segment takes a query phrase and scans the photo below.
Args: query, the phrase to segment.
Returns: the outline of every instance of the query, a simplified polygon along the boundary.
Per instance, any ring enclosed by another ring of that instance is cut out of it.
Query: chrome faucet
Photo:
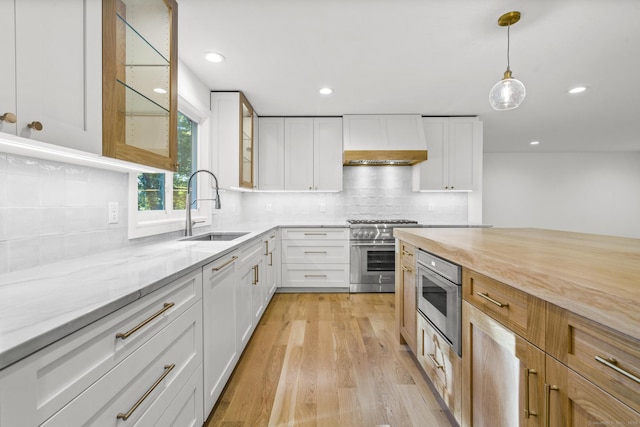
[[[220,209],[221,205],[219,193],[219,187],[217,178],[211,171],[203,169],[194,171],[189,178],[187,186],[186,205],[185,236],[192,236],[192,229],[195,222],[191,220],[191,205],[199,200],[215,200],[215,209]],[[215,185],[216,195],[215,199],[196,199],[191,202],[191,195],[192,191],[191,182],[195,175],[202,172],[210,174],[215,180]]]

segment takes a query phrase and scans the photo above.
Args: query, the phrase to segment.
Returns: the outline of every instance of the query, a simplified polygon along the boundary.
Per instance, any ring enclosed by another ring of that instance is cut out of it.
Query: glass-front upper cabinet
[[[239,141],[241,149],[240,156],[240,187],[253,189],[254,185],[253,167],[254,161],[254,153],[253,122],[254,110],[242,93],[240,93],[240,112],[241,118],[240,141]]]
[[[177,4],[174,0],[103,0],[103,155],[168,170],[176,170],[177,135]]]

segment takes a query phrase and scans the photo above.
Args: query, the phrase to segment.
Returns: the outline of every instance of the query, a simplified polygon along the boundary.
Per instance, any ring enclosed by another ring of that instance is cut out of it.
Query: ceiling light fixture
[[[582,92],[586,91],[587,88],[584,86],[577,86],[579,87],[575,87],[569,90],[569,93],[572,94],[582,93]]]
[[[530,145],[538,145],[541,143],[538,141],[532,141],[531,140]]]
[[[516,23],[520,20],[520,12],[516,11],[512,11],[502,15],[498,20],[498,26],[507,26],[507,67],[503,79],[494,85],[490,91],[489,96],[489,101],[492,107],[497,110],[509,110],[517,108],[522,102],[526,95],[526,89],[522,82],[512,77],[509,61],[510,26]]]
[[[225,58],[222,54],[215,52],[209,52],[205,54],[205,59],[210,62],[214,63],[218,63],[222,62],[226,59]]]
[[[332,93],[334,91],[330,88],[326,87],[319,89],[319,93],[323,95],[328,95]]]

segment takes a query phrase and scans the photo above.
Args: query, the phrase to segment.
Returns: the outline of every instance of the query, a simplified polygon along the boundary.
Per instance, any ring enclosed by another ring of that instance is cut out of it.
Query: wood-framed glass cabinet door
[[[103,0],[103,155],[172,171],[177,169],[177,5],[176,0]]]
[[[240,139],[239,143],[240,145],[240,172],[239,177],[240,183],[240,187],[252,189],[254,188],[254,125],[253,121],[254,113],[253,108],[242,92],[239,93],[240,101],[240,127],[239,131]]]

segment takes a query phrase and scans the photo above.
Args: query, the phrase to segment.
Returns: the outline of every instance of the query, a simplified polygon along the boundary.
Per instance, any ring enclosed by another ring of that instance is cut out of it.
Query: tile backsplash
[[[160,236],[132,240],[128,240],[128,174],[0,153],[0,274],[39,266],[59,261],[164,238]],[[329,224],[342,223],[349,218],[407,218],[430,224],[466,224],[468,216],[467,193],[415,193],[411,191],[412,172],[410,167],[344,167],[343,192],[221,192],[222,210],[213,212],[212,229],[232,228],[236,223],[249,221],[270,224]],[[108,206],[109,202],[119,202],[119,223],[108,224]]]
[[[127,235],[127,174],[0,153],[0,273],[25,269],[58,261],[121,247],[128,244]],[[119,224],[108,224],[108,202],[119,202]]]

